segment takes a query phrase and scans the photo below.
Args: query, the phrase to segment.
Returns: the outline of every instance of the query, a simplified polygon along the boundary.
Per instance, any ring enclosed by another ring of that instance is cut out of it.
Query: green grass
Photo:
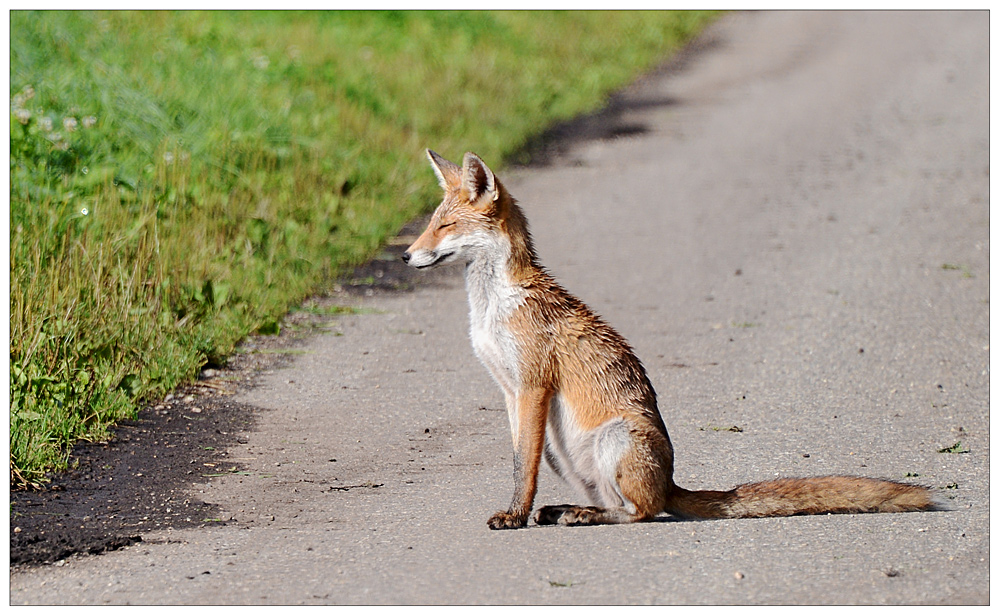
[[[63,467],[72,442],[107,438],[109,426],[196,374],[201,365],[221,363],[245,334],[274,327],[284,312],[350,265],[365,260],[407,220],[434,205],[439,191],[422,153],[427,146],[455,159],[470,148],[498,167],[512,158],[528,139],[556,121],[597,108],[606,95],[656,63],[698,31],[712,16],[706,13],[466,12],[305,13],[23,12],[11,12],[11,247],[11,481],[16,487],[43,481],[45,472]]]

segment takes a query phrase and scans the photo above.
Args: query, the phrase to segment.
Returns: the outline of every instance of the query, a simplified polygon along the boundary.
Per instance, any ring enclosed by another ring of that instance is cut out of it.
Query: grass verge
[[[493,161],[507,160],[533,135],[555,122],[599,107],[606,95],[657,63],[699,31],[713,16],[702,12],[490,12],[268,13],[260,12],[11,12],[10,461],[12,487],[41,483],[46,472],[64,467],[72,442],[107,438],[107,428],[210,364],[221,363],[246,333],[269,328],[293,305],[349,265],[361,262],[404,222],[434,204],[437,190],[421,153],[428,146],[457,158],[468,148]]]

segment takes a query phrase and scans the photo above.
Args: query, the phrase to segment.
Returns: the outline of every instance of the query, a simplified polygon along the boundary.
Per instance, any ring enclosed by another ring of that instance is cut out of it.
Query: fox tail
[[[698,519],[777,517],[834,513],[890,513],[948,509],[946,501],[936,492],[926,487],[885,480],[845,476],[826,476],[809,478],[785,478],[741,485],[729,491],[691,491],[675,486],[668,497],[665,511],[677,517]]]

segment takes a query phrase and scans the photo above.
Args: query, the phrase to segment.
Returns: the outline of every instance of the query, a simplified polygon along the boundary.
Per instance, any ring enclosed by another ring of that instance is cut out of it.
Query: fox
[[[628,342],[590,308],[566,290],[539,264],[525,215],[519,205],[479,156],[467,151],[460,166],[427,149],[426,153],[444,195],[422,234],[401,254],[402,261],[416,270],[454,262],[464,262],[472,348],[504,394],[513,446],[514,492],[508,509],[491,515],[486,524],[494,530],[526,527],[532,512],[542,458],[587,504],[545,505],[536,510],[532,520],[538,525],[589,525],[643,522],[665,513],[680,519],[752,518],[834,513],[902,512],[947,509],[942,499],[931,488],[887,480],[850,476],[783,478],[741,485],[727,491],[684,489],[673,482],[674,452],[647,373]]]

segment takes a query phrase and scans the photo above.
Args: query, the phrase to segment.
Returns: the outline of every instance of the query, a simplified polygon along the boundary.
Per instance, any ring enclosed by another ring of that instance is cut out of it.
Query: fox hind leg
[[[652,518],[654,516],[631,512],[622,507],[605,507],[582,506],[564,504],[542,507],[536,511],[534,518],[535,523],[539,525],[549,525],[558,524],[570,526],[583,525],[616,524],[637,522]]]
[[[604,426],[595,440],[594,455],[596,473],[593,479],[595,500],[600,506],[557,505],[541,507],[534,515],[535,524],[587,525],[631,523],[650,520],[663,511],[667,494],[672,486],[672,453],[668,439],[653,429],[641,425],[637,428],[622,420],[616,420]]]

